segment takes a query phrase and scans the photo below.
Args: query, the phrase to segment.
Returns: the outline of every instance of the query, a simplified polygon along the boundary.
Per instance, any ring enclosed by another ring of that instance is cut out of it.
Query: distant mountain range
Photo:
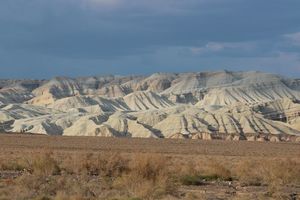
[[[178,73],[157,73],[150,76],[104,76],[75,78],[57,77],[50,80],[0,80],[0,131],[5,132],[36,133],[54,135],[94,136],[137,137],[212,139],[277,141],[284,140],[299,140],[300,134],[300,79],[293,79],[260,72],[241,72],[220,71],[216,72]]]

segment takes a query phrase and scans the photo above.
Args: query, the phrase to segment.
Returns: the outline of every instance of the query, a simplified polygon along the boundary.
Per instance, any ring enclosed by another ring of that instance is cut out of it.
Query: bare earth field
[[[7,134],[0,134],[0,199],[121,199],[235,199],[298,199],[300,195],[300,143],[274,143],[237,141],[165,139],[140,139],[88,137],[73,137]]]

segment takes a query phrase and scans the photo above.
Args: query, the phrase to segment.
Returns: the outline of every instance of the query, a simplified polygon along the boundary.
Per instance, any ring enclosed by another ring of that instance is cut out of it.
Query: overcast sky
[[[47,78],[55,76],[79,76],[113,74],[123,75],[132,74],[147,74],[158,72],[211,71],[224,69],[241,71],[254,70],[276,73],[300,78],[300,0],[294,0],[127,0],[0,0],[0,78]]]

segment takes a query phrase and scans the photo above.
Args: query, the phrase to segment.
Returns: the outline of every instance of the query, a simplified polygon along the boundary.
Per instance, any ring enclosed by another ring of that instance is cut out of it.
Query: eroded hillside
[[[274,141],[299,140],[300,134],[300,81],[296,79],[290,79],[276,75],[257,72],[237,72],[221,71],[219,72],[180,73],[157,73],[150,76],[110,76],[73,78],[57,77],[47,81],[43,80],[1,80],[0,99],[0,131],[10,132],[35,133],[55,135],[112,136],[119,137],[152,137],[175,138],[210,139],[247,140]]]

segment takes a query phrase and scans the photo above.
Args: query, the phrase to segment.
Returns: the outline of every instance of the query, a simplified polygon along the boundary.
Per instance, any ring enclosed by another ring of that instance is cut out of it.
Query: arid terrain
[[[215,140],[209,141],[199,140],[118,138],[96,137],[72,137],[14,134],[0,134],[0,199],[53,199],[57,200],[66,199],[113,199],[117,200],[152,199],[298,199],[300,194],[300,143],[287,142],[275,143],[240,141],[229,141]]]
[[[102,76],[73,78],[58,77],[48,80],[0,80],[0,133],[0,186],[0,199],[17,200],[29,199],[44,200],[102,199],[120,200],[161,199],[293,199],[300,198],[300,79],[288,78],[277,75],[254,71],[246,72],[232,72],[227,70],[215,72],[178,73],[158,73],[147,76]]]
[[[102,76],[73,78],[63,77],[58,77],[48,80],[0,80],[0,132],[34,133],[51,135],[82,136],[128,137],[137,138],[185,138],[209,140],[214,139],[264,141],[300,141],[300,80],[256,71],[244,72],[219,71],[215,72],[175,73],[156,73],[149,76]]]

